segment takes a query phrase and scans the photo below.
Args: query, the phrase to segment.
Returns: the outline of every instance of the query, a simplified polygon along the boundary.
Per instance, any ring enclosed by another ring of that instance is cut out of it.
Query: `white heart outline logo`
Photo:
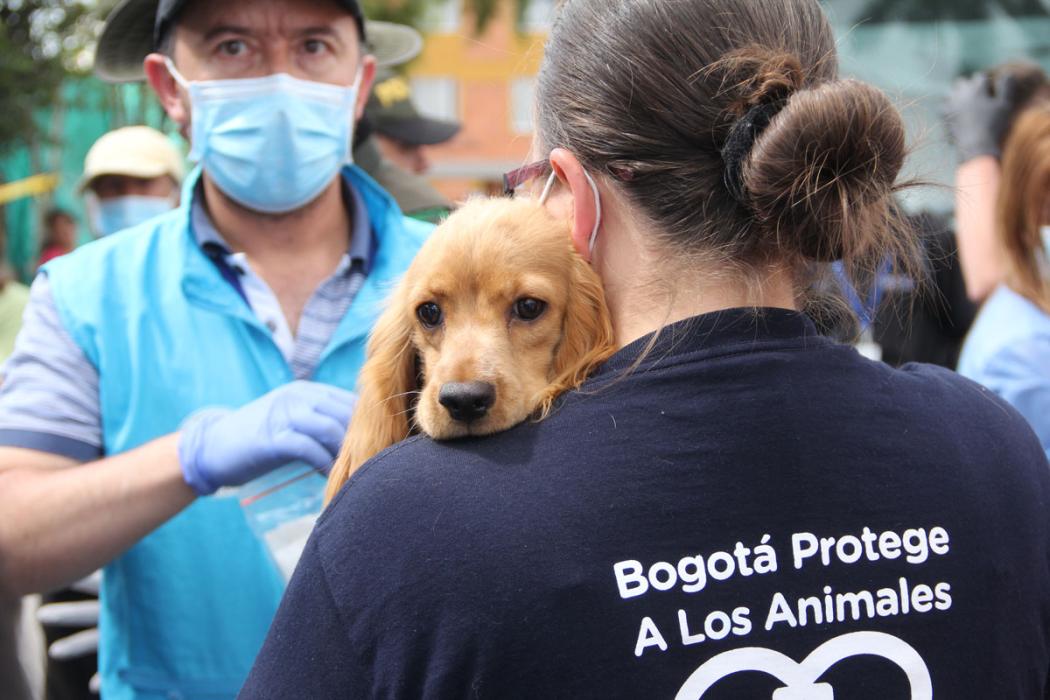
[[[885,633],[865,631],[846,634],[825,642],[800,663],[775,650],[758,647],[749,647],[728,651],[711,658],[690,675],[676,696],[676,700],[700,700],[707,691],[719,681],[735,673],[751,671],[766,673],[780,680],[785,686],[774,694],[780,697],[810,697],[802,694],[805,689],[814,689],[816,680],[839,661],[858,655],[874,655],[888,659],[905,671],[911,687],[911,700],[932,700],[932,681],[926,664],[916,650],[901,639]]]

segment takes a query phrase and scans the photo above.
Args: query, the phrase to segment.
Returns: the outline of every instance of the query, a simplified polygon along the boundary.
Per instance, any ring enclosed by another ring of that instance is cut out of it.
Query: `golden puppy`
[[[546,417],[556,396],[581,384],[591,371],[615,351],[611,324],[599,277],[573,249],[567,224],[558,221],[533,199],[479,199],[470,201],[441,224],[419,252],[372,332],[359,381],[359,401],[344,444],[330,475],[326,497],[329,501],[357,468],[374,455],[419,430],[439,440],[506,430],[531,416]]]

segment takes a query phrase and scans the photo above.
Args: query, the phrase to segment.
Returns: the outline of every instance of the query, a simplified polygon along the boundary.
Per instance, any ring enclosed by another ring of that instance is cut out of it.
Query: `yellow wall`
[[[473,18],[464,16],[458,33],[435,33],[427,36],[423,53],[408,69],[409,77],[454,79],[457,83],[458,111],[463,129],[451,142],[429,149],[429,156],[437,172],[450,167],[471,172],[485,170],[491,176],[433,177],[434,184],[453,200],[461,200],[471,193],[491,191],[498,180],[490,173],[516,167],[526,161],[531,145],[531,134],[516,133],[512,127],[511,86],[515,80],[534,77],[540,68],[545,34],[523,34],[516,31],[508,2],[504,11],[492,21],[482,36],[473,36]]]

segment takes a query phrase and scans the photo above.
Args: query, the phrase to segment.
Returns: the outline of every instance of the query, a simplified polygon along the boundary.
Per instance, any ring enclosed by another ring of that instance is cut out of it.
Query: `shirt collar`
[[[344,202],[348,205],[351,212],[350,240],[346,256],[339,266],[337,273],[347,273],[352,269],[359,269],[367,275],[371,269],[375,251],[374,233],[367,207],[363,198],[354,186],[345,178],[341,178]],[[213,254],[217,252],[225,257],[232,255],[231,248],[213,224],[203,204],[203,178],[194,187],[191,208],[191,218],[192,228],[198,245],[206,252]]]
[[[349,200],[352,204],[351,238],[348,253],[352,264],[359,265],[362,271],[367,275],[371,270],[375,245],[374,234],[365,200],[354,186],[347,179],[342,178],[344,201]]]
[[[686,319],[666,326],[654,338],[652,334],[639,339],[624,347],[599,368],[595,375],[631,368],[644,353],[645,357],[639,366],[644,367],[674,357],[699,353],[717,355],[729,352],[748,352],[762,349],[772,344],[788,342],[802,342],[815,347],[830,342],[820,334],[813,322],[803,313],[782,308],[764,307],[751,307],[722,310]]]

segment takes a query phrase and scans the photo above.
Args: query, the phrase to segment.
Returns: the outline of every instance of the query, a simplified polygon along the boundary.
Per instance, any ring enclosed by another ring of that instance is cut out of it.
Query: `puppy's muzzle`
[[[438,399],[439,403],[444,406],[454,420],[465,423],[470,423],[484,417],[496,401],[496,387],[488,382],[474,381],[472,382],[452,382],[444,384],[440,389]]]

